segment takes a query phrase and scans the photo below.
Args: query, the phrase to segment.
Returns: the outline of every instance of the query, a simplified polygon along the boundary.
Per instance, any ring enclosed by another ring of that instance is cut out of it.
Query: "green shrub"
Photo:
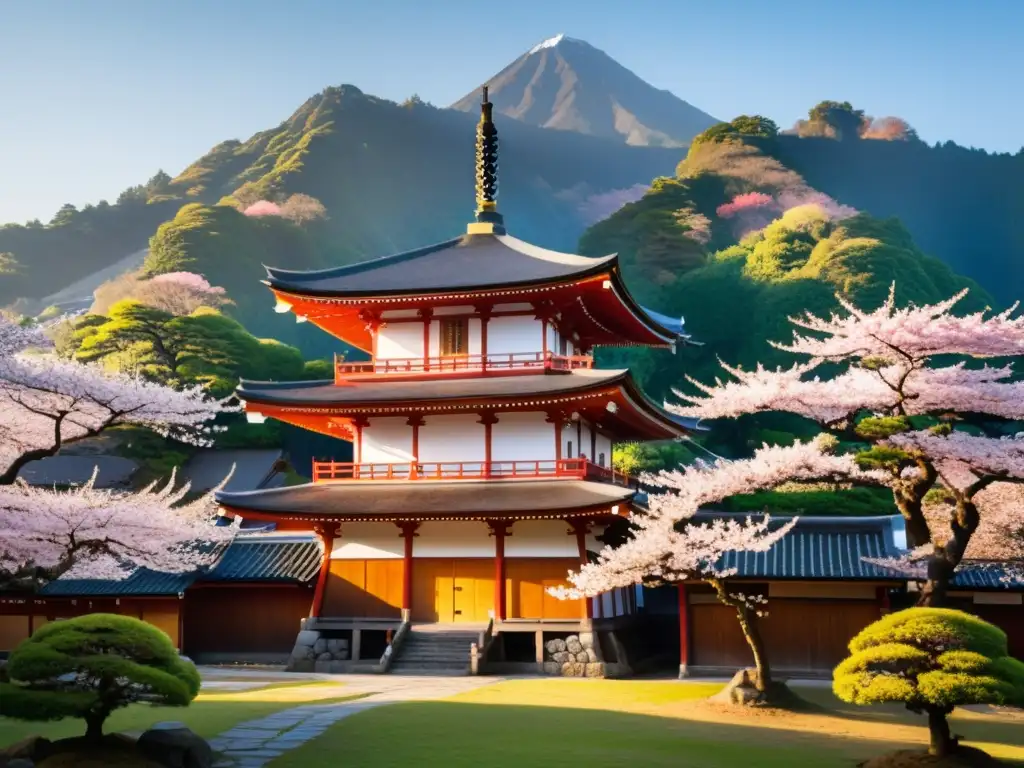
[[[956,610],[937,608],[910,608],[890,615],[868,626],[849,642],[850,656],[838,665],[834,672],[833,690],[841,700],[862,705],[890,702],[904,703],[912,712],[928,713],[932,754],[944,755],[956,749],[956,740],[950,737],[946,716],[957,706],[973,704],[1024,705],[1024,663],[1009,656],[1006,635],[998,628],[972,615]]]
[[[168,636],[160,630],[134,618],[109,614],[92,614],[48,624],[22,643],[11,653],[6,670],[10,682],[0,683],[0,715],[17,719],[38,721],[57,720],[69,717],[83,718],[87,725],[86,738],[100,739],[104,720],[116,709],[138,702],[169,706],[186,706],[194,699],[200,689],[200,677],[194,665],[180,657]]]

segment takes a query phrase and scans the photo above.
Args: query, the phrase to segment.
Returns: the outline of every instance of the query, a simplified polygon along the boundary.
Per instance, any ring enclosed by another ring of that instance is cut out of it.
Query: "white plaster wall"
[[[498,422],[492,426],[492,461],[537,460],[555,460],[554,426],[546,421],[546,414],[537,412],[498,413]]]
[[[388,310],[381,313],[381,318],[385,321],[392,319],[402,319],[415,318],[419,317],[419,310],[415,309],[399,309],[397,310]]]
[[[440,355],[440,321],[435,319],[431,323],[429,335],[429,348],[428,355],[431,357],[436,357]]]
[[[470,305],[460,305],[458,306],[449,306],[435,307],[432,313],[436,316],[453,315],[460,315],[475,314],[476,312],[475,308]]]
[[[528,353],[541,352],[543,348],[543,339],[541,331],[541,322],[530,316],[519,316],[503,317],[499,316],[491,319],[488,325],[488,354]]]
[[[576,437],[576,424],[573,422],[562,426],[561,449],[561,456],[564,458],[579,458],[579,450]],[[570,443],[572,444],[572,449],[571,456],[569,451]]]
[[[533,311],[533,305],[527,302],[519,302],[517,303],[507,303],[494,305],[493,309],[494,313],[509,312]]]
[[[379,330],[377,344],[377,359],[413,358],[418,359],[423,357],[423,325],[419,323],[402,322],[386,325]]]
[[[493,558],[495,554],[495,540],[489,534],[489,530],[485,523],[477,521],[429,521],[423,523],[417,531],[418,536],[414,539],[413,550],[413,557],[484,557]]]
[[[568,524],[560,520],[527,520],[515,522],[511,529],[511,535],[505,538],[505,556],[510,557],[559,558],[579,556],[575,534],[569,532]]]
[[[407,423],[406,417],[372,418],[369,426],[362,429],[362,444],[361,462],[397,463],[411,461],[415,458],[412,454],[412,428]]]
[[[602,451],[605,459],[604,466],[610,467],[612,459],[612,443],[609,437],[604,435],[598,434],[596,440],[596,449],[595,454],[591,460],[599,464]]]
[[[554,353],[557,353],[559,349],[558,342],[558,334],[553,324],[548,323],[547,326],[547,346],[548,350]]]
[[[397,526],[392,523],[360,522],[356,523],[343,523],[340,537],[334,539],[331,559],[400,559],[404,557],[404,541]]]
[[[484,426],[478,422],[480,417],[475,414],[462,414],[439,416],[427,414],[425,418],[425,424],[419,428],[419,461],[424,462],[467,461],[483,461],[486,455]]]
[[[471,355],[478,355],[482,354],[482,324],[480,318],[470,318],[468,325],[468,353]]]

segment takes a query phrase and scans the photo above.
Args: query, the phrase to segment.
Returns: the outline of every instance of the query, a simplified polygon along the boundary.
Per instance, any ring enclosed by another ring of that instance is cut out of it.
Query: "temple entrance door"
[[[487,622],[492,607],[494,590],[494,564],[492,559],[463,559],[454,561],[454,601],[453,622]]]
[[[413,617],[415,621],[446,623],[481,623],[487,621],[492,608],[494,585],[493,576],[494,564],[491,558],[470,559],[425,558],[415,560],[413,571]]]

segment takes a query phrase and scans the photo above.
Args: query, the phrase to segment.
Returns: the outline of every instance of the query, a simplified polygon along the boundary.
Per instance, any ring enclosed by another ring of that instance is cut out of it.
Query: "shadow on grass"
[[[266,716],[278,711],[311,702],[249,701],[205,701],[199,700],[186,707],[164,707],[136,704],[117,711],[106,722],[104,728],[105,733],[144,731],[154,724],[163,721],[176,721],[185,723],[192,730],[205,738],[209,738],[231,728],[238,723]],[[54,722],[32,722],[0,717],[0,749],[29,736],[38,735],[54,740],[83,735],[85,731],[84,720],[70,719]]]
[[[335,765],[343,754],[345,766],[435,766],[449,768],[522,768],[538,766],[586,765],[590,768],[617,768],[626,765],[708,768],[777,768],[799,766],[818,768],[849,767],[876,755],[911,746],[903,740],[819,732],[786,730],[783,715],[776,726],[766,719],[713,722],[594,709],[440,701],[404,703],[373,709],[343,720],[315,740],[273,761],[270,768],[324,768]]]

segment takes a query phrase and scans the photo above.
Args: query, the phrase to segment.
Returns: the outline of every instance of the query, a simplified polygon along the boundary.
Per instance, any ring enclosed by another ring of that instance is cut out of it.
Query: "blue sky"
[[[1024,103],[1021,99],[1024,47],[1016,37],[1024,27],[1024,3],[1019,0],[857,0],[777,0],[773,2],[690,0],[518,0],[486,3],[461,0],[91,0],[0,0],[0,212],[0,222],[50,219],[60,205],[113,200],[123,188],[146,181],[159,167],[174,175],[214,144],[277,125],[308,97],[326,86],[351,82],[367,92],[398,101],[414,93],[439,106],[453,102],[539,41],[560,32],[591,42],[648,81],[725,120],[741,113],[761,113],[788,127],[820,99],[848,100],[874,116],[897,115],[907,119],[927,141],[950,140],[991,150],[1016,152],[1024,143]]]

